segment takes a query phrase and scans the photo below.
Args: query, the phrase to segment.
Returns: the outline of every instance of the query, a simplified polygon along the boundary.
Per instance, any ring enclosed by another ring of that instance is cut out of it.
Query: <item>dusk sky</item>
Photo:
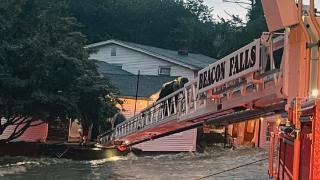
[[[239,5],[231,3],[223,2],[223,0],[204,0],[204,1],[208,6],[213,8],[214,9],[213,13],[215,18],[216,18],[218,14],[220,17],[229,18],[229,15],[226,14],[225,11],[229,13],[230,14],[238,15],[243,19],[245,20],[246,19],[246,15],[247,11],[246,9],[240,7]]]
[[[243,8],[236,4],[223,2],[223,0],[204,0],[204,1],[208,6],[213,8],[214,9],[213,13],[215,18],[216,18],[218,14],[220,17],[229,18],[229,14],[228,16],[225,12],[226,11],[230,14],[238,15],[244,20],[246,20],[246,16],[247,10]],[[320,7],[319,0],[316,0],[315,3],[315,9],[316,7],[319,11]],[[309,5],[309,0],[303,0],[304,5]],[[244,2],[248,0],[243,0]]]

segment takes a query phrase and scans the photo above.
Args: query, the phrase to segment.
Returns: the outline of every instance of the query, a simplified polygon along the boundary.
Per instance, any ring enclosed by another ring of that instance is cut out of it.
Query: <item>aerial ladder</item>
[[[257,39],[245,46],[203,69],[198,72],[198,77],[185,84],[184,87],[161,99],[149,106],[133,117],[123,122],[107,133],[100,136],[99,141],[105,147],[116,147],[120,149],[151,140],[202,126],[204,123],[229,124],[280,113],[285,115],[285,121],[274,136],[270,148],[269,175],[278,179],[320,179],[320,101],[318,97],[320,87],[319,54],[320,27],[314,6],[314,0],[310,0],[310,6],[304,6],[302,0],[262,0],[263,7],[269,31],[262,34],[261,38]],[[274,159],[274,151],[278,153]],[[274,52],[284,52],[278,55]]]
[[[269,113],[274,113],[284,110],[286,103],[286,97],[282,90],[283,84],[283,77],[280,67],[276,67],[272,56],[272,52],[283,48],[284,38],[283,33],[265,33],[262,39],[256,39],[251,43],[205,68],[199,71],[198,78],[192,80],[183,86],[184,87],[161,99],[145,109],[133,117],[116,126],[112,131],[100,137],[100,142],[106,146],[111,145],[131,146],[143,142],[202,126],[205,123],[215,123],[226,124],[240,122],[251,118],[257,118]]]

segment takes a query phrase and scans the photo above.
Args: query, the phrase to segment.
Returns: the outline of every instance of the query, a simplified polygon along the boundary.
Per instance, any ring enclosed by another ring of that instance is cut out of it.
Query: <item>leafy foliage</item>
[[[67,6],[64,1],[46,0],[47,1],[35,0],[9,0],[0,2],[0,22],[5,25],[1,27],[0,32],[1,36],[0,51],[0,115],[8,119],[7,124],[16,124],[11,119],[14,117],[33,117],[29,120],[38,119],[49,121],[58,118],[63,119],[74,118],[78,118],[87,126],[93,122],[97,123],[106,117],[111,116],[116,112],[115,103],[110,96],[105,96],[114,92],[114,89],[107,80],[100,77],[96,71],[96,67],[91,61],[87,60],[87,55],[83,48],[86,43],[86,39],[84,35],[78,31],[79,26],[76,20],[68,15],[66,10]],[[31,125],[27,123],[19,124],[20,126]]]
[[[188,0],[184,1],[180,0],[124,0],[120,1],[114,0],[68,0],[69,11],[82,25],[80,31],[85,34],[88,38],[89,43],[98,42],[113,38],[133,42],[159,47],[176,50],[184,46],[188,46],[189,50],[196,53],[200,53],[217,58],[221,58],[231,52],[260,36],[261,32],[266,30],[266,27],[260,0],[254,2],[251,0],[242,0],[249,5],[250,3],[247,23],[243,23],[239,17],[235,16],[230,20],[221,19],[217,20],[213,19],[212,14],[213,9],[208,8],[203,2],[203,0]]]

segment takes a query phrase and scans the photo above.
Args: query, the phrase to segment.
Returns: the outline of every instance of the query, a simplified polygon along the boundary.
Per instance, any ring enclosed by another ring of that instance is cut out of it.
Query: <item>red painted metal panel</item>
[[[307,122],[309,123],[304,123],[302,124],[301,135],[301,149],[300,168],[300,179],[307,179],[307,177],[309,177],[310,168],[310,164],[311,146],[311,139],[309,135],[310,134],[312,133],[312,126],[311,122]]]
[[[311,166],[312,172],[311,179],[315,180],[319,180],[320,178],[320,138],[320,100],[317,100],[316,105],[316,107],[313,121],[314,125],[313,130],[312,145],[313,143],[312,150],[312,157],[311,162],[312,160]]]
[[[279,180],[292,180],[293,168],[293,144],[282,138],[281,137],[280,144],[280,153],[279,168],[278,177],[279,175]]]
[[[280,148],[279,159],[279,163],[278,168],[279,166],[278,176],[280,180],[283,179],[283,166],[284,166],[283,162],[284,158],[284,155],[285,151],[284,153],[285,144],[281,138],[280,140]]]
[[[290,179],[292,178],[293,170],[293,156],[292,156],[294,152],[294,148],[293,145],[289,144],[286,144],[285,162],[286,166],[285,167],[285,179]]]

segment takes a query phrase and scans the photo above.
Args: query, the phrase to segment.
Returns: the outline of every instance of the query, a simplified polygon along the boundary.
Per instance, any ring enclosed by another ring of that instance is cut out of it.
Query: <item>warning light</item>
[[[319,94],[319,91],[317,89],[313,89],[315,90],[312,90],[311,96],[315,98],[317,98]]]

